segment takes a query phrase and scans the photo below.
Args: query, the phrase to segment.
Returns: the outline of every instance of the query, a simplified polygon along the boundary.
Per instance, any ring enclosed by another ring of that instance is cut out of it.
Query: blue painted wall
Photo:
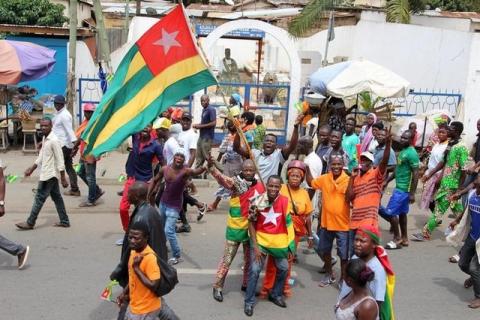
[[[24,82],[18,85],[24,85],[24,84],[37,89],[40,96],[47,93],[56,94],[65,94],[67,86],[67,63],[68,59],[67,54],[67,45],[68,39],[57,38],[14,36],[7,36],[7,40],[12,40],[30,42],[47,47],[56,51],[55,57],[56,63],[51,73],[42,79]]]

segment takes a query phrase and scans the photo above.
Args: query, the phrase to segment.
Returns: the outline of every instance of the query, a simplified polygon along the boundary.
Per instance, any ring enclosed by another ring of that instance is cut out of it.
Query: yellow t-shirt
[[[137,252],[131,249],[131,252],[128,264],[129,282],[130,306],[132,314],[145,314],[160,309],[161,305],[160,299],[149,289],[142,283],[133,270],[133,258],[139,255],[143,255],[143,259],[140,264],[140,269],[151,281],[160,279],[160,271],[155,253],[149,245],[141,252]]]
[[[350,207],[346,200],[345,196],[349,181],[349,177],[344,171],[335,181],[331,172],[330,172],[312,180],[311,187],[317,190],[321,190],[322,194],[322,203],[321,226],[329,231],[349,231],[350,211]]]
[[[287,185],[283,184],[280,191],[280,194],[288,198],[289,201],[288,210],[293,216],[295,213],[292,206],[292,198],[296,208],[296,215],[308,215],[312,213],[313,207],[308,193],[305,189],[301,188],[295,190],[290,187],[291,198],[288,190]]]

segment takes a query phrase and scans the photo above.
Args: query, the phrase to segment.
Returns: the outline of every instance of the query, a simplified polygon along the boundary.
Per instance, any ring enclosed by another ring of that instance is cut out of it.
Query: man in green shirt
[[[342,146],[343,150],[347,153],[349,157],[348,170],[350,172],[358,166],[356,145],[360,143],[359,137],[355,132],[356,120],[353,118],[347,118],[345,125],[345,132],[342,138]]]
[[[385,188],[392,179],[396,179],[396,186],[388,203],[387,208],[380,207],[379,214],[385,219],[390,222],[394,236],[393,240],[386,244],[386,249],[399,249],[403,246],[408,246],[407,227],[407,214],[409,211],[409,204],[415,202],[415,194],[418,182],[419,157],[415,149],[411,145],[413,137],[412,132],[407,130],[402,135],[400,140],[401,150],[398,156],[397,165],[395,171],[385,182]]]

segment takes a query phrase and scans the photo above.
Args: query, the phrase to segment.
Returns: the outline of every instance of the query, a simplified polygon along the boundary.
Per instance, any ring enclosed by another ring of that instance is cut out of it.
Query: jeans
[[[80,169],[77,175],[85,182],[88,187],[88,202],[93,203],[97,200],[97,196],[101,194],[101,190],[96,183],[96,162],[90,163],[85,162],[84,160],[80,160]]]
[[[72,153],[72,149],[65,146],[62,149],[64,158],[65,170],[68,175],[70,183],[71,190],[74,191],[79,191],[77,179],[77,175],[73,167],[73,162],[71,154]]]
[[[51,196],[56,208],[58,214],[60,219],[60,223],[69,225],[69,219],[67,215],[63,199],[61,195],[58,180],[55,176],[46,181],[39,181],[36,194],[34,200],[33,206],[31,210],[30,216],[28,217],[27,222],[29,225],[34,226],[41,209],[48,196]]]
[[[245,305],[253,306],[256,302],[256,298],[255,296],[258,279],[265,263],[266,255],[262,254],[261,258],[259,262],[255,259],[255,251],[253,245],[251,245],[250,254],[250,265],[247,283],[247,287],[245,297]],[[286,280],[288,269],[288,263],[287,258],[274,258],[275,264],[277,268],[277,271],[274,285],[270,293],[270,295],[274,298],[282,297],[283,293],[283,288]]]
[[[158,319],[161,320],[179,320],[178,316],[176,316],[175,312],[170,308],[163,297],[161,297],[161,307],[160,312],[158,315]],[[123,320],[125,319],[125,315],[128,307],[128,304],[121,304],[117,320]]]
[[[2,249],[12,255],[16,256],[20,253],[25,249],[25,247],[19,244],[13,242],[0,235],[0,249]]]
[[[189,194],[187,190],[184,190],[183,193],[183,202],[182,209],[180,212],[180,218],[182,222],[183,225],[187,225],[189,224],[186,216],[187,209],[187,205],[193,206],[197,205],[198,201],[199,200],[197,200]]]
[[[462,271],[471,276],[473,284],[473,290],[476,298],[480,298],[480,265],[477,254],[476,249],[476,243],[469,234],[465,241],[463,246],[460,251],[460,259],[458,263],[459,266]]]
[[[165,231],[166,237],[170,244],[173,257],[179,258],[181,254],[181,250],[177,240],[176,229],[176,223],[179,216],[179,210],[175,208],[167,207],[164,203],[160,202],[160,214],[165,216]]]

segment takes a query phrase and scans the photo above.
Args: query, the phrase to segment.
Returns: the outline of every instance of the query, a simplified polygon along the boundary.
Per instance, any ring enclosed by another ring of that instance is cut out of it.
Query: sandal
[[[319,287],[327,287],[336,282],[336,279],[331,275],[325,275],[321,281],[320,279]]]
[[[473,286],[473,281],[471,277],[470,277],[464,281],[464,288],[468,289],[469,288]]]
[[[69,228],[70,226],[70,224],[58,222],[59,223],[54,223],[53,226],[54,227]]]
[[[458,263],[460,259],[459,255],[457,254],[455,255],[454,255],[450,257],[449,257],[448,261],[451,263]]]
[[[409,240],[407,239],[405,239],[401,241],[401,245],[404,247],[408,247],[409,245]]]
[[[387,243],[385,247],[386,249],[393,250],[401,249],[402,247],[401,243],[399,241],[398,243],[393,241],[391,241]]]

